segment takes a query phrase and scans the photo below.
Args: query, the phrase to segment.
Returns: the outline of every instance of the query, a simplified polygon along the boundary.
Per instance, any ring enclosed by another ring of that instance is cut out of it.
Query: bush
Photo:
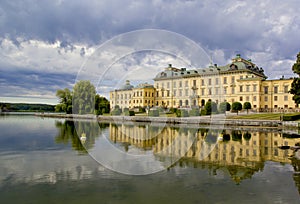
[[[135,112],[130,110],[126,110],[128,111],[124,111],[124,115],[127,116],[135,116]]]
[[[223,102],[222,103],[221,102],[219,106],[219,110],[221,113],[225,113],[226,111],[230,111],[231,107],[231,105],[227,102]]]
[[[288,115],[284,115],[282,119],[284,120],[282,121],[294,121],[300,119],[300,114],[286,114]]]
[[[116,110],[115,108],[112,112],[111,110],[111,115],[121,115],[122,112],[121,109],[116,108]]]
[[[196,108],[193,108],[193,109],[189,111],[189,115],[192,116],[200,116],[200,110]]]
[[[250,102],[246,102],[243,104],[243,108],[247,110],[247,114],[248,112],[248,110],[252,108],[251,103]]]
[[[157,110],[149,110],[149,116],[156,117],[160,116],[159,115],[159,111]]]
[[[145,113],[146,111],[144,107],[139,107],[139,112],[141,113]]]
[[[232,112],[236,112],[238,115],[238,111],[242,110],[242,104],[239,102],[234,102],[232,105]]]
[[[212,113],[216,113],[217,111],[217,104],[215,102],[209,101],[205,104],[204,110],[205,108],[205,114],[207,115],[211,115]]]
[[[200,114],[201,116],[206,115],[206,113],[205,109],[201,109]]]
[[[179,117],[188,117],[189,115],[187,110],[183,109],[178,109],[176,112],[176,116]]]
[[[177,109],[178,108],[170,108],[169,111],[169,113],[176,113]]]

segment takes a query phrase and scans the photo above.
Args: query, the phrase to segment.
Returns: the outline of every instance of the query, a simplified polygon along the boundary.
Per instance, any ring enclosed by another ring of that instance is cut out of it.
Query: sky
[[[212,62],[221,65],[229,64],[235,55],[239,54],[246,59],[250,59],[259,67],[263,67],[269,79],[275,79],[282,76],[291,77],[295,76],[291,68],[300,49],[300,27],[299,0],[251,0],[247,1],[191,0],[143,0],[137,1],[115,0],[42,0],[0,0],[0,101],[13,102],[47,103],[54,104],[58,102],[55,94],[57,89],[71,88],[89,66],[98,64],[98,68],[93,70],[87,78],[92,78],[99,94],[106,96],[109,91],[119,86],[127,79],[133,80],[134,83],[151,82],[151,78],[170,63],[177,67],[194,65],[171,53],[167,53],[163,50],[147,51],[134,50],[130,53],[125,47],[131,47],[130,43],[137,44],[139,40],[130,39],[126,45],[114,49],[114,51],[123,53],[127,50],[125,55],[108,64],[108,68],[99,66],[106,60],[112,60],[113,51],[102,45],[111,44],[115,40],[122,41],[128,34],[138,30],[151,29],[169,31],[171,36],[177,35],[187,39],[203,49]],[[152,33],[149,37],[145,36],[143,43],[152,42],[147,39],[157,35]],[[175,47],[184,45],[177,42]],[[94,56],[100,56],[101,62]]]

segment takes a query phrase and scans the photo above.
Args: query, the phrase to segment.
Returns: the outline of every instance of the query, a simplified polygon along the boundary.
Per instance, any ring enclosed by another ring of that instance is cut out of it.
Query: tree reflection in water
[[[55,142],[59,144],[67,144],[71,143],[73,149],[77,151],[81,154],[87,154],[89,149],[93,148],[95,141],[100,135],[101,131],[103,131],[109,127],[109,124],[103,123],[98,124],[97,122],[85,121],[81,121],[65,120],[64,122],[60,121],[55,121],[55,125],[58,130],[58,134],[55,138]],[[86,139],[83,143],[80,139],[80,138],[82,134],[86,134]]]

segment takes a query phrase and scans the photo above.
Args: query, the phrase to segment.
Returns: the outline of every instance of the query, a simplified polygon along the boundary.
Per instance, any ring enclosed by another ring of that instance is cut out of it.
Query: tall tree
[[[72,95],[71,91],[67,88],[63,89],[57,90],[56,95],[59,99],[60,101],[60,103],[55,106],[55,111],[58,112],[72,113]]]
[[[94,86],[90,81],[86,80],[81,80],[75,84],[73,91],[73,113],[78,114],[93,114],[95,109],[95,99],[96,91]]]
[[[293,98],[293,99],[297,105],[300,104],[300,78],[298,77],[295,77],[293,80],[291,87],[290,93],[294,95]],[[292,67],[293,72],[297,74],[299,76],[300,76],[300,51],[297,56],[297,57],[296,61]]]

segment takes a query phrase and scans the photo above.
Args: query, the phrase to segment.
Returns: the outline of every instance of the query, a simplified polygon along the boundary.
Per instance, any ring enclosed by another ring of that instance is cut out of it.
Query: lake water
[[[0,193],[1,203],[138,203],[278,203],[299,203],[300,197],[300,161],[290,156],[294,153],[290,150],[281,150],[276,147],[282,145],[295,145],[300,139],[297,135],[289,135],[269,129],[265,130],[250,131],[229,129],[223,130],[187,125],[174,125],[139,123],[100,123],[88,121],[67,121],[63,119],[43,118],[26,116],[0,116]]]

